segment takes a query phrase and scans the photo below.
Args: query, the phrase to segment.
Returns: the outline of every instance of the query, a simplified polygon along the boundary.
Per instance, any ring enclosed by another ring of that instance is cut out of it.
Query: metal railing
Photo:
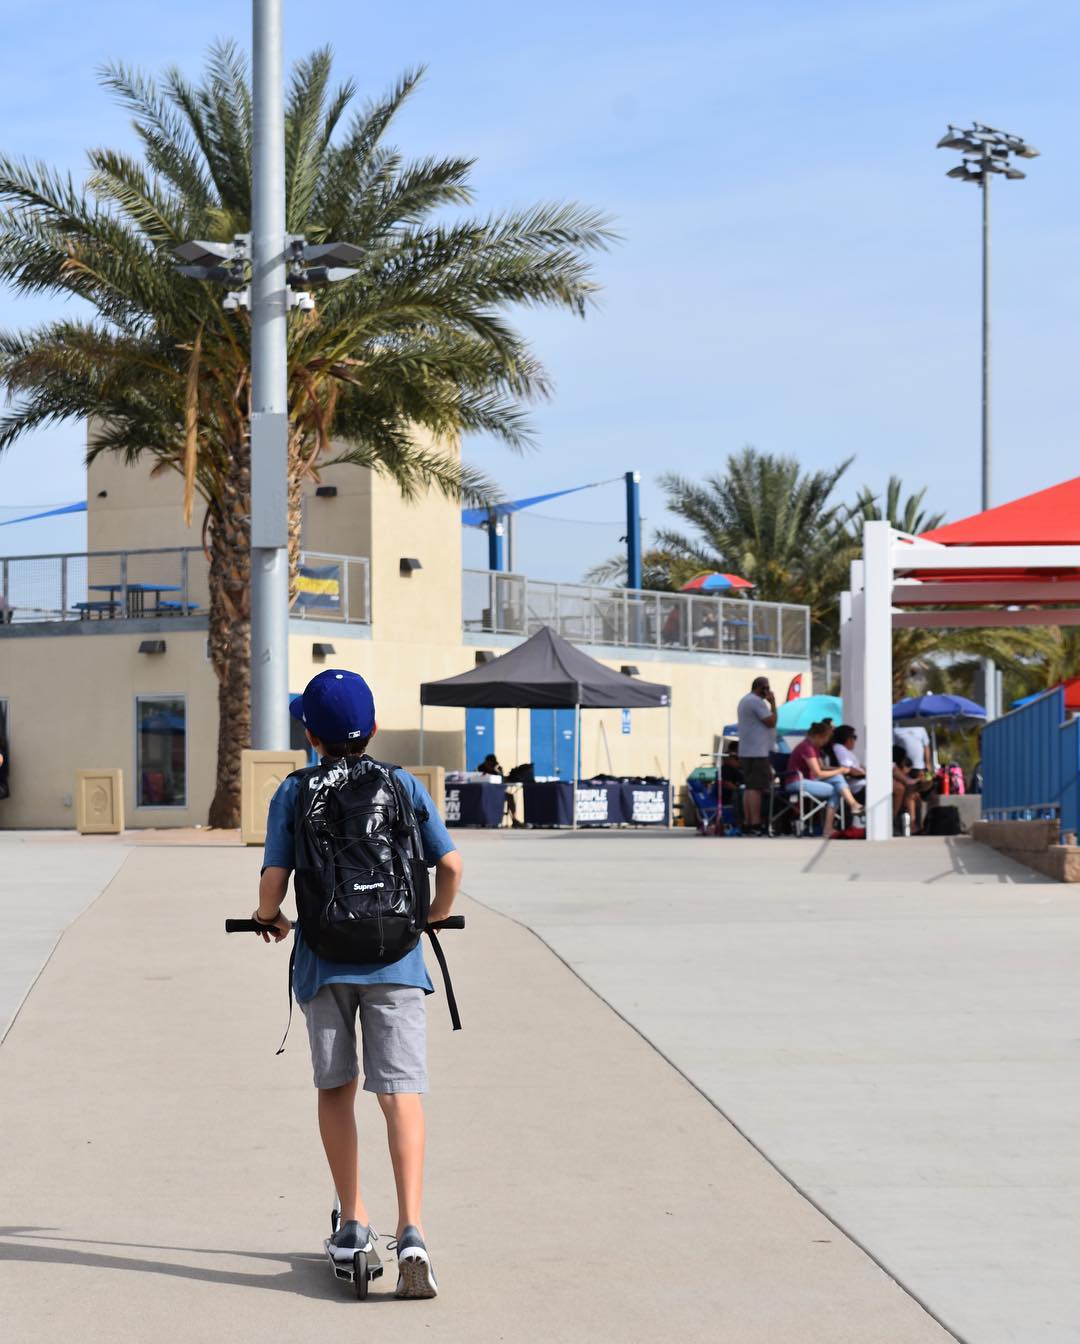
[[[209,613],[209,578],[207,557],[201,548],[169,548],[165,549],[0,557],[0,624],[162,618]],[[301,556],[298,594],[291,614],[302,618],[370,624],[370,575],[368,558],[305,552]]]
[[[353,624],[371,624],[370,564],[368,558],[305,552],[301,556],[297,596],[290,613],[295,617],[319,620],[337,620]]]
[[[466,631],[527,636],[546,624],[571,641],[585,644],[652,648],[806,660],[810,653],[810,613],[807,607],[748,600],[529,580],[521,575],[485,570],[464,570],[463,621]]]
[[[1023,820],[1059,817],[1064,830],[1080,831],[1080,719],[1068,718],[1063,689],[1059,687],[984,726],[981,737],[983,771],[982,818],[989,820]]]

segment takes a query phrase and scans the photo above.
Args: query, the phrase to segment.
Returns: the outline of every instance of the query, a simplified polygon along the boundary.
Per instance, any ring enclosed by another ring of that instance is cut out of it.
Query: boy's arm
[[[434,922],[447,918],[450,914],[460,886],[463,869],[463,863],[457,850],[450,850],[437,860],[435,867],[435,895],[429,910],[429,921]]]
[[[274,942],[280,942],[292,932],[291,922],[282,912],[281,908],[287,895],[290,870],[282,867],[268,866],[262,872],[259,888],[259,904],[252,917],[263,923],[274,926]],[[269,932],[262,935],[264,941],[270,940]]]

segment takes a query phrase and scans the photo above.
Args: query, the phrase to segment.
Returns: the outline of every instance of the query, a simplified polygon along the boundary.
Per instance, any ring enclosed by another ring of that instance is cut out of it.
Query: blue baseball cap
[[[290,702],[290,713],[308,728],[311,733],[322,742],[336,744],[370,736],[375,729],[375,705],[371,689],[362,677],[354,672],[328,669],[318,674],[309,682],[302,695]]]

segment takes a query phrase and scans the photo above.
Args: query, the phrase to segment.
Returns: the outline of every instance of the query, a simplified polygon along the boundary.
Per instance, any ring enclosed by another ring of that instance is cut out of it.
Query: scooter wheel
[[[334,1235],[340,1227],[340,1210],[335,1207],[331,1212],[330,1218],[331,1234]]]
[[[368,1270],[368,1258],[366,1253],[362,1251],[357,1251],[354,1257],[354,1283],[357,1299],[363,1301],[368,1298],[369,1285]]]

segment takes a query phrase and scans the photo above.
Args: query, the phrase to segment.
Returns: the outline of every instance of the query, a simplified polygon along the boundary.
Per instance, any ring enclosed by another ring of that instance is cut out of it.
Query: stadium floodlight
[[[947,171],[947,177],[979,185],[982,193],[982,328],[981,413],[981,506],[984,511],[991,507],[991,467],[990,286],[990,185],[993,175],[999,174],[1010,180],[1021,180],[1027,175],[1012,164],[1012,156],[1030,159],[1038,156],[1038,151],[1018,136],[976,122],[968,129],[962,131],[950,124],[937,146],[961,151],[964,156],[962,165]],[[984,679],[986,687],[1001,686],[992,659],[983,659]],[[1001,708],[988,697],[988,717],[996,717]]]
[[[991,507],[990,394],[990,321],[989,317],[990,183],[993,175],[998,174],[1009,180],[1021,180],[1027,175],[1012,164],[1012,157],[1035,158],[1039,152],[1019,136],[996,129],[983,123],[975,122],[965,130],[950,124],[936,147],[958,150],[963,154],[963,162],[947,171],[946,176],[955,180],[978,185],[982,191],[982,496],[983,510]]]

